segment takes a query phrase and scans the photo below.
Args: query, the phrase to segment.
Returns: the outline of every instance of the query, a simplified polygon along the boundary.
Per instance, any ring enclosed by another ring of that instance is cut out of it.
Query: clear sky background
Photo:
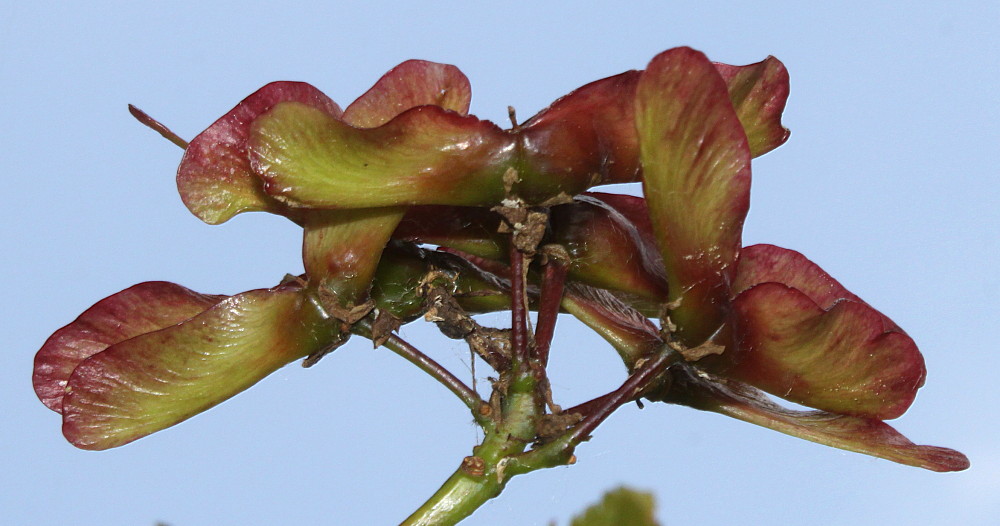
[[[503,123],[510,104],[524,120],[559,96],[589,81],[645,65],[658,51],[689,44],[718,61],[744,65],[774,54],[786,64],[793,83],[784,122],[793,132],[787,144],[755,161],[752,203],[744,243],[769,242],[801,251],[909,332],[923,351],[930,374],[911,411],[892,424],[917,443],[952,447],[969,455],[973,468],[958,474],[938,474],[817,445],[713,414],[657,404],[624,407],[577,450],[578,464],[515,478],[501,497],[483,507],[468,524],[560,524],[614,485],[625,484],[656,493],[659,517],[669,524],[991,524],[1000,514],[1000,428],[997,423],[1000,182],[998,175],[1000,8],[996,2],[824,2],[721,3],[715,2],[509,2],[485,8],[471,2],[168,2],[0,2],[0,117],[4,196],[1,270],[5,277],[0,376],[0,516],[5,524],[150,526],[157,520],[176,526],[297,524],[395,524],[425,500],[478,441],[465,408],[448,392],[394,355],[357,339],[308,371],[293,363],[248,391],[190,421],[113,451],[79,451],[62,439],[59,417],[38,403],[30,384],[33,355],[49,335],[98,300],[137,282],[168,279],[202,292],[230,294],[275,284],[286,272],[301,272],[299,230],[284,218],[249,213],[215,228],[201,223],[180,203],[173,178],[181,151],[129,117],[125,105],[133,102],[189,139],[250,93],[271,80],[308,80],[344,106],[366,90],[383,72],[408,58],[457,64],[473,82],[473,113]],[[556,400],[566,406],[608,391],[624,380],[624,369],[610,348],[565,319],[552,354]],[[411,325],[402,334],[467,379],[466,348]]]

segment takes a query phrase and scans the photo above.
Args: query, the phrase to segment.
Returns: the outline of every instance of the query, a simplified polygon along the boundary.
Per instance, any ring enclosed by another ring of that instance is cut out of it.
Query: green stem
[[[405,526],[453,525],[467,517],[486,502],[500,494],[507,480],[497,468],[506,453],[518,453],[516,445],[502,442],[497,433],[493,433],[473,451],[477,454],[464,459],[462,464],[445,482],[437,492],[401,524]]]
[[[498,495],[502,489],[500,484],[483,483],[480,478],[469,475],[459,468],[444,484],[435,495],[401,524],[403,526],[442,526],[456,524],[470,515],[484,503]]]
[[[536,433],[536,422],[541,410],[536,390],[536,381],[527,368],[522,368],[510,385],[502,403],[495,427],[486,426],[486,435],[482,444],[473,449],[473,455],[464,459],[462,464],[445,482],[435,494],[401,524],[405,526],[428,525],[453,525],[470,515],[487,501],[499,495],[512,475],[505,470],[510,461],[523,452]]]
[[[402,524],[406,526],[454,525],[470,515],[489,500],[499,495],[511,477],[540,469],[574,463],[573,452],[579,443],[588,439],[591,432],[622,404],[642,396],[672,364],[679,360],[679,354],[665,345],[656,353],[639,362],[630,376],[617,390],[591,404],[592,409],[574,426],[552,441],[525,452],[529,444],[539,440],[539,422],[544,417],[546,384],[545,365],[548,345],[559,306],[566,269],[555,266],[547,268],[543,298],[546,316],[539,315],[543,349],[539,356],[531,353],[538,345],[531,345],[527,328],[526,280],[524,256],[512,243],[510,250],[511,273],[512,357],[510,368],[498,369],[500,377],[494,384],[490,418],[483,424],[484,440],[436,492]]]
[[[673,364],[681,360],[682,356],[665,345],[659,353],[642,363],[628,379],[616,390],[595,400],[595,405],[583,420],[566,433],[554,440],[531,451],[512,459],[507,466],[508,475],[512,476],[554,466],[570,464],[574,462],[573,453],[577,445],[588,439],[591,433],[613,412],[624,404],[637,399],[656,382],[659,377]]]

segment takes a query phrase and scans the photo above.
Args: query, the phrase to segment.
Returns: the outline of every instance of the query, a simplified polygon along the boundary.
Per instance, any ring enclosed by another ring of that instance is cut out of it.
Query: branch
[[[515,242],[511,241],[509,250],[511,267],[511,301],[512,323],[512,351],[515,364],[527,364],[529,349],[528,323],[527,316],[526,277],[524,261],[524,255],[517,247]]]
[[[615,410],[619,407],[642,396],[665,371],[676,362],[683,361],[683,356],[669,347],[664,346],[659,353],[640,364],[624,383],[616,390],[598,399],[589,413],[580,423],[575,426],[566,438],[567,443],[576,444],[585,439]]]
[[[451,391],[471,410],[477,421],[479,421],[487,416],[491,410],[488,404],[473,390],[448,370],[428,356],[395,334],[390,334],[382,345],[416,366],[437,380]],[[371,338],[372,322],[366,318],[354,324],[352,331],[364,337]]]
[[[535,355],[539,363],[544,367],[548,364],[549,353],[556,323],[561,304],[565,280],[569,268],[563,261],[550,256],[544,266],[544,273],[542,278],[540,304],[538,310],[538,321],[535,334]]]

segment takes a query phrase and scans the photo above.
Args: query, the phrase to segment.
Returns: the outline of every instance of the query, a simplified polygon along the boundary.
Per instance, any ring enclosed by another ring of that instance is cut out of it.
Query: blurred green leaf
[[[655,526],[659,525],[654,516],[654,497],[649,493],[636,491],[625,487],[621,487],[605,493],[600,503],[593,505],[572,520],[571,526]]]

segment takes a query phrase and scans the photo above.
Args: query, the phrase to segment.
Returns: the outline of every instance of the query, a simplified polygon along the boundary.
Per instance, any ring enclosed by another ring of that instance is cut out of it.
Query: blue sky
[[[654,491],[661,519],[671,524],[986,524],[1000,513],[1000,429],[995,422],[1000,241],[998,154],[1000,9],[995,2],[905,3],[838,2],[815,8],[802,3],[632,2],[614,7],[593,2],[512,2],[484,8],[465,3],[283,3],[178,1],[169,3],[95,2],[69,9],[45,2],[3,2],[0,17],[0,103],[7,198],[2,209],[6,313],[0,386],[6,418],[0,437],[4,484],[0,505],[8,524],[148,525],[393,524],[420,505],[478,440],[464,408],[448,392],[390,353],[355,341],[309,371],[292,364],[230,401],[180,425],[116,450],[97,453],[76,450],[59,433],[59,417],[39,404],[29,384],[33,354],[49,335],[99,299],[140,281],[170,280],[203,292],[229,294],[270,285],[301,268],[298,228],[281,218],[249,213],[215,228],[200,223],[181,203],[172,180],[181,151],[131,119],[125,105],[133,102],[189,139],[262,84],[275,80],[308,80],[343,105],[353,100],[390,67],[410,57],[457,64],[473,82],[473,113],[502,123],[511,104],[523,120],[578,85],[644,65],[661,50],[687,44],[722,62],[745,64],[776,55],[790,71],[792,86],[784,123],[793,131],[789,143],[755,161],[752,203],[744,243],[767,242],[799,250],[908,331],[923,351],[930,374],[912,409],[893,424],[915,442],[957,448],[973,461],[966,473],[937,474],[820,446],[712,414],[671,406],[623,407],[578,452],[578,464],[513,479],[502,497],[481,509],[468,524],[542,524],[565,519],[616,484]],[[552,357],[556,400],[570,406],[620,384],[625,372],[606,344],[563,322]],[[469,376],[466,349],[425,329],[406,326],[402,334],[463,377]]]

